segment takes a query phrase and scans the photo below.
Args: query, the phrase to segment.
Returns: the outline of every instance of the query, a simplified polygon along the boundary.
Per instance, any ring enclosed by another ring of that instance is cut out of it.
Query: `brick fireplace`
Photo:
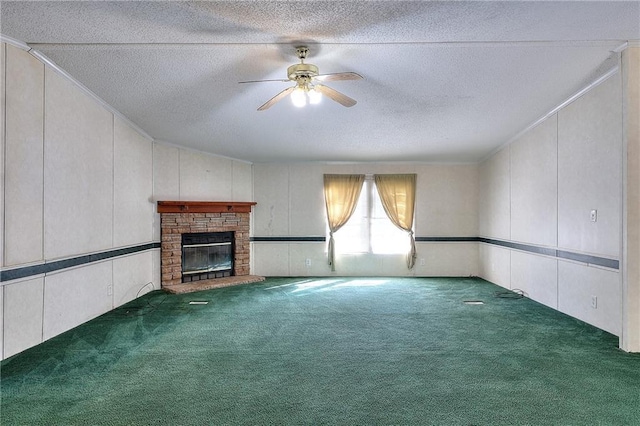
[[[250,215],[251,209],[255,202],[241,202],[157,201],[157,210],[161,217],[161,278],[162,288],[168,291],[179,293],[207,289],[235,284],[259,281],[265,278],[250,275]],[[233,269],[230,277],[206,279],[195,282],[183,283],[183,251],[182,246],[183,234],[218,233],[233,233],[234,242]]]

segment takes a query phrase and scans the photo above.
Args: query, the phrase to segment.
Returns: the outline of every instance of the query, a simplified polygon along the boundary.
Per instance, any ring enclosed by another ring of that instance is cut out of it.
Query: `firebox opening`
[[[235,251],[234,242],[234,232],[214,232],[210,233],[188,233],[182,234],[182,283],[218,278],[227,277],[234,275],[234,255]]]

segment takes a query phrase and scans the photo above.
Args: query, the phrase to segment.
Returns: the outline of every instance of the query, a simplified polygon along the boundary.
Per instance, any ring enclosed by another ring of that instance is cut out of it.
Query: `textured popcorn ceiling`
[[[216,154],[251,161],[408,161],[467,162],[481,159],[618,63],[616,49],[628,40],[640,40],[640,2],[405,2],[339,1],[273,2],[108,2],[21,2],[1,1],[0,33],[27,43],[60,66],[154,138]],[[257,107],[291,84],[278,82],[240,85],[237,81],[286,78],[286,67],[297,62],[294,47],[303,43],[310,46],[309,60],[324,73],[356,71],[366,80],[326,83],[358,101],[358,105],[347,109],[325,98],[320,105],[297,109],[286,98],[265,112],[256,112]]]

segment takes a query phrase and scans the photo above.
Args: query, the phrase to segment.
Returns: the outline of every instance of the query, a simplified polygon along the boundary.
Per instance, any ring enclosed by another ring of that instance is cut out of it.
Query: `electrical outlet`
[[[597,209],[596,211],[595,209],[590,211],[590,218],[591,222],[597,222]]]
[[[305,261],[305,265],[308,267],[312,266],[311,265],[311,259],[309,258],[308,257]]]
[[[426,264],[426,259],[422,258],[420,258],[419,261],[420,266],[425,266]]]
[[[597,296],[593,295],[591,297],[591,306],[593,309],[597,309]]]
[[[108,286],[107,289],[107,295],[110,296],[114,293],[113,292],[112,286]]]

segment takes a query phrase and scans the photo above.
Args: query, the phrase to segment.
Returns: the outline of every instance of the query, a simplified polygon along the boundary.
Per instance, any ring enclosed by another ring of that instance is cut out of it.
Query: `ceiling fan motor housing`
[[[291,81],[296,81],[301,78],[305,78],[310,79],[318,75],[318,67],[312,64],[296,64],[288,67],[287,71],[288,77]]]

